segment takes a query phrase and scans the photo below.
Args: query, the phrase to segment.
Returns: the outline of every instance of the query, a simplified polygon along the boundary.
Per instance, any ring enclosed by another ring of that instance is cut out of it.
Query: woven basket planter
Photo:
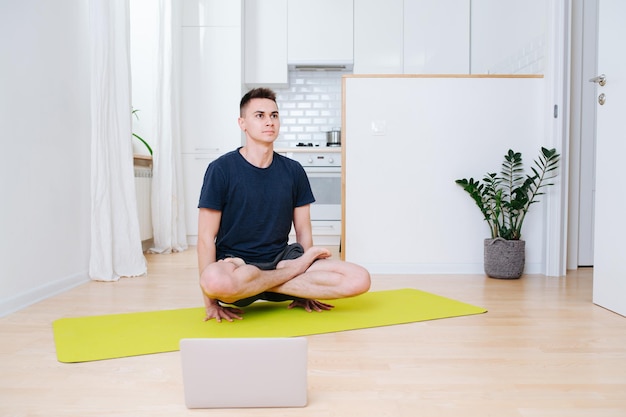
[[[506,240],[499,237],[494,239],[484,239],[484,269],[486,274],[491,278],[508,279],[519,279],[523,273],[525,262],[525,241],[521,240]]]

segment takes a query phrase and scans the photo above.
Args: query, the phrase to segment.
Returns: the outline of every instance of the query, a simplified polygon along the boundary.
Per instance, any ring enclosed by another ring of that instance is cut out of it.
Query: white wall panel
[[[504,155],[510,148],[523,153],[526,167],[530,168],[544,142],[544,80],[540,78],[428,78],[410,77],[379,78],[353,78],[345,79],[345,138],[343,143],[345,154],[345,259],[367,266],[373,273],[481,273],[483,265],[483,240],[490,233],[479,210],[455,180],[466,177],[482,178],[485,173],[499,171]],[[543,273],[543,234],[546,204],[539,203],[533,206],[522,231],[527,244],[526,273]],[[379,128],[378,134],[373,132],[373,124]]]
[[[90,229],[90,85],[88,2],[27,0],[14,2],[0,1],[0,48],[5,58],[0,66],[0,135],[0,188],[2,192],[0,212],[0,316],[65,290],[88,280]]]

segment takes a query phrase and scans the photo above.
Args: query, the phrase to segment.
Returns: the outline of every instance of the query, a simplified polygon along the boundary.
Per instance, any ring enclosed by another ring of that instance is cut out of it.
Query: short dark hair
[[[245,107],[246,107],[250,100],[259,98],[264,99],[270,99],[276,103],[276,95],[274,91],[268,88],[260,87],[259,88],[255,88],[247,92],[242,98],[240,102],[240,116],[243,116]]]

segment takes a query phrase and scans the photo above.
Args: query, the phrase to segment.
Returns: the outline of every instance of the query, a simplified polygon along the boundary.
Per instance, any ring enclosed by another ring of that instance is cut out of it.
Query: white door
[[[598,75],[606,74],[606,85],[597,84],[596,101],[604,93],[605,104],[597,103],[596,154],[596,191],[593,302],[622,315],[626,315],[626,248],[622,241],[626,235],[626,225],[624,218],[626,203],[625,185],[622,179],[623,157],[626,153],[626,125],[623,118],[626,113],[626,56],[623,52],[623,40],[626,36],[626,0],[600,0],[599,5],[598,36]]]

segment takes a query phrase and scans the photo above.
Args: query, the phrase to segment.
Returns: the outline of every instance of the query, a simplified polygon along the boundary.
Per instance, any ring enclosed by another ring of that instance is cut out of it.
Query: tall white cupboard
[[[186,223],[189,244],[196,244],[197,238],[198,200],[204,172],[209,162],[241,144],[241,133],[237,123],[242,87],[242,0],[219,1],[215,0],[185,0],[182,5],[181,50],[181,145],[185,193]]]

